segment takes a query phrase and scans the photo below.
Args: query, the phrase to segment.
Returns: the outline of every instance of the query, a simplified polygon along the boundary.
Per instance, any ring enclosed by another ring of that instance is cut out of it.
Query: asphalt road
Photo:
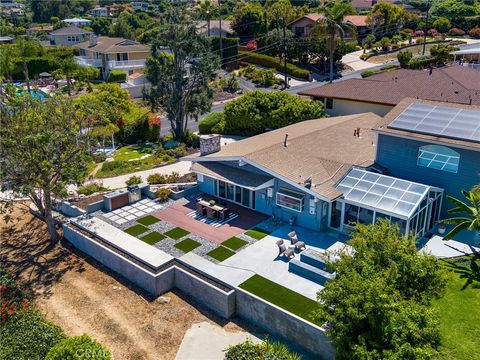
[[[291,94],[296,94],[302,91],[321,86],[328,84],[328,81],[319,82],[318,80],[313,82],[289,88],[287,92]],[[252,91],[256,89],[254,84],[240,77],[236,79],[238,79],[241,86],[244,92]],[[357,78],[361,78],[361,73],[365,70],[360,70],[348,73],[344,76],[334,80],[334,82],[343,81],[348,79]],[[225,103],[218,103],[213,105],[210,112],[200,116],[200,120],[204,118],[207,115],[212,112],[219,112],[224,111]],[[169,122],[165,117],[162,121],[161,130],[161,134],[164,135],[170,131],[171,127]],[[188,123],[188,129],[193,132],[198,131],[198,123],[194,119],[190,119]],[[385,64],[380,64],[369,69],[376,69],[385,66]],[[396,64],[392,62],[391,64]]]

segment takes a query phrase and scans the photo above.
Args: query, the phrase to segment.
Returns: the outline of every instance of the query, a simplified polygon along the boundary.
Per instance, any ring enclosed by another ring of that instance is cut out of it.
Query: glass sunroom
[[[335,187],[342,192],[344,196],[331,203],[330,207],[329,226],[344,232],[348,232],[352,230],[356,223],[373,224],[380,218],[386,218],[392,223],[398,224],[402,233],[406,234],[411,232],[418,237],[422,237],[439,219],[443,193],[442,189],[408,181],[372,172],[358,168],[352,168],[341,181]]]

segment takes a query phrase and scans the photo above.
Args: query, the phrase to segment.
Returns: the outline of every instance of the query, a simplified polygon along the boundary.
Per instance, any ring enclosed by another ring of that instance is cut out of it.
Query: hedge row
[[[411,69],[423,69],[435,63],[436,62],[436,58],[432,56],[426,55],[419,55],[421,56],[416,56],[411,59],[408,63],[408,68]]]
[[[119,82],[117,83],[125,82],[127,77],[127,75],[125,71],[121,70],[111,70],[109,74],[108,81],[109,82]]]
[[[266,67],[275,69],[279,71],[284,71],[284,62],[278,58],[263,54],[253,53],[254,52],[239,51],[239,56],[242,61]],[[302,69],[290,63],[287,63],[287,73],[294,77],[303,79],[308,80],[310,73],[308,70]]]

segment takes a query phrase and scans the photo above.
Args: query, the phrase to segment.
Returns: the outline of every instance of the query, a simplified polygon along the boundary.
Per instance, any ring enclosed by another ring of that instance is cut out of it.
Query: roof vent
[[[454,91],[455,94],[459,94],[459,91],[457,90]]]
[[[360,128],[358,127],[356,128],[354,128],[353,136],[356,137],[360,137]]]
[[[285,133],[284,143],[284,147],[287,147],[288,145],[288,141],[287,143],[288,137],[288,133]]]

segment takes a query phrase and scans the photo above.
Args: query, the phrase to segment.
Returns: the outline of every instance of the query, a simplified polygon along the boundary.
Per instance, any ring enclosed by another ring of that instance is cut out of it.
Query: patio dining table
[[[202,200],[198,201],[199,204],[207,208],[209,208],[215,211],[216,212],[221,212],[225,210],[225,207],[218,205],[212,205],[208,202],[204,200]]]

